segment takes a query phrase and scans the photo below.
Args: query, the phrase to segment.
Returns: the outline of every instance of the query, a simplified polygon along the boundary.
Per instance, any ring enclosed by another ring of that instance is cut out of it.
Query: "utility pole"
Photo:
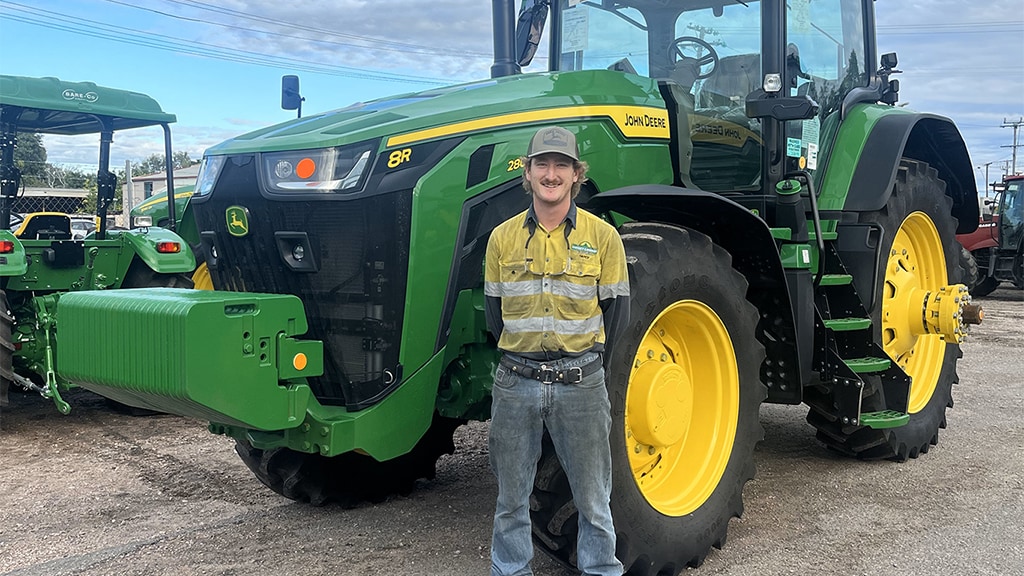
[[[1001,161],[1002,165],[1003,176],[1010,175],[1014,173],[1010,171],[1010,159],[1005,159]]]
[[[1013,127],[1013,144],[1010,146],[1000,146],[1003,147],[1008,147],[1012,148],[1012,170],[1008,173],[1013,174],[1017,174],[1017,166],[1016,162],[1017,158],[1017,148],[1022,145],[1018,143],[1018,131],[1021,125],[1024,124],[1024,118],[1020,118],[1016,121],[1007,121],[1005,118],[1001,127]]]
[[[976,167],[980,170],[983,166],[985,170],[985,189],[984,198],[988,198],[991,185],[989,181],[989,166],[996,161],[991,161],[986,163],[982,166]]]
[[[130,215],[131,211],[134,207],[134,193],[132,167],[131,161],[126,159],[125,164],[125,189],[122,198],[122,211],[126,221],[130,221]],[[130,222],[128,222],[127,228],[131,228]]]

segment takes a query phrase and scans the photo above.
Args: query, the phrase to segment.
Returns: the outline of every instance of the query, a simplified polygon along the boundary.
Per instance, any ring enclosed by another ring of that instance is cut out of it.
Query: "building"
[[[166,191],[166,176],[164,172],[138,176],[133,175],[131,184],[126,184],[125,189],[131,186],[132,191],[130,204],[128,201],[129,197],[125,194],[125,203],[126,211],[152,196]],[[194,185],[198,176],[199,164],[175,170],[173,176],[175,189],[187,185]]]

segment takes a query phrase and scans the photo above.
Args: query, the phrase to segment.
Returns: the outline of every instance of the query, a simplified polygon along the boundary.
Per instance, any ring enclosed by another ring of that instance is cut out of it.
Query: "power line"
[[[345,66],[314,63],[304,60],[224,47],[198,41],[182,41],[170,36],[154,33],[140,34],[133,29],[82,18],[70,18],[56,12],[36,8],[4,0],[0,0],[0,5],[26,15],[7,14],[6,18],[23,23],[110,41],[147,47],[166,51],[234,62],[262,65],[297,71],[302,71],[372,80],[436,85],[449,83],[451,79],[441,79],[375,71]],[[91,26],[85,27],[81,24],[86,23]]]
[[[164,0],[173,3],[197,8],[203,10],[230,15],[268,24],[287,27],[318,34],[347,38],[366,43],[356,44],[287,34],[265,30],[255,30],[248,27],[210,21],[166,12],[133,4],[119,0],[105,0],[106,2],[152,13],[169,18],[206,25],[292,39],[296,39],[319,44],[325,44],[363,50],[378,50],[405,53],[480,58],[490,58],[488,53],[436,48],[421,45],[404,43],[372,37],[349,34],[294,24],[289,22],[276,20],[218,7],[210,6],[200,2],[184,2],[177,0]]]
[[[993,21],[962,23],[936,24],[909,24],[887,25],[879,25],[875,27],[879,30],[886,30],[890,29],[894,30],[913,29],[938,30],[946,29],[982,27],[989,30],[996,27],[1024,27],[1024,20],[1019,21]]]

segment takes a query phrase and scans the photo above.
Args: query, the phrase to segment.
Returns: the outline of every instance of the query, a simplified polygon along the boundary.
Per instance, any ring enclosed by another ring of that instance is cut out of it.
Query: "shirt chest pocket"
[[[563,317],[568,320],[583,320],[591,318],[599,313],[597,285],[601,270],[599,264],[575,260],[574,258],[565,274],[559,278],[552,291],[558,296],[558,305]]]
[[[528,272],[523,261],[499,261],[502,315],[508,318],[522,317],[528,314],[541,291],[541,280]]]

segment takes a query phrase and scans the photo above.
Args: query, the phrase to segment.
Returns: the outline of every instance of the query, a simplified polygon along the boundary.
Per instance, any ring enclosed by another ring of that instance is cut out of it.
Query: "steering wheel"
[[[705,79],[712,75],[718,69],[719,57],[711,44],[699,38],[690,36],[682,36],[673,40],[669,48],[671,60],[675,63],[685,60],[693,61],[698,69],[696,79]],[[684,53],[689,49],[698,54],[692,57]],[[705,66],[710,66],[703,72]]]

